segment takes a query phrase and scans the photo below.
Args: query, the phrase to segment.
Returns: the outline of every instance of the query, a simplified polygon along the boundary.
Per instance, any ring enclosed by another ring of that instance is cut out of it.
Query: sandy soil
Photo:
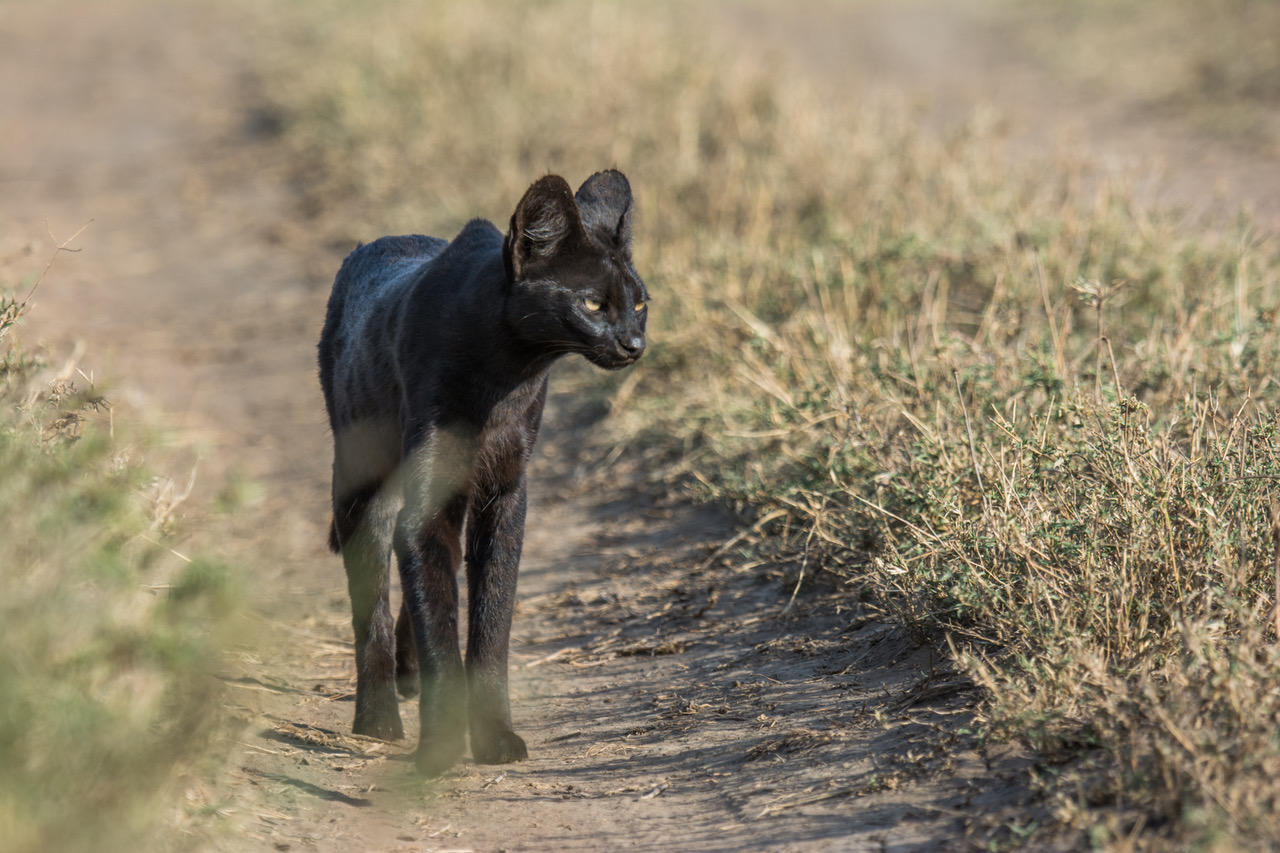
[[[736,572],[720,548],[737,533],[724,516],[635,493],[582,488],[580,474],[599,463],[580,456],[563,399],[552,404],[537,465],[513,646],[513,698],[517,728],[529,741],[530,761],[502,767],[467,764],[427,787],[410,774],[409,747],[350,736],[354,672],[341,563],[325,550],[329,440],[312,359],[330,276],[349,247],[318,244],[301,222],[269,119],[262,114],[249,56],[231,14],[169,4],[67,2],[0,11],[0,114],[6,117],[0,157],[0,255],[10,267],[38,271],[52,247],[92,220],[41,288],[24,336],[49,341],[57,359],[83,341],[82,371],[108,383],[117,417],[163,426],[173,446],[163,457],[180,481],[198,457],[197,489],[185,511],[223,539],[201,545],[251,565],[262,631],[227,664],[225,711],[241,728],[218,780],[191,782],[177,850],[202,842],[224,850],[841,850],[970,849],[975,832],[1034,815],[1025,759],[1012,750],[983,752],[963,733],[975,695],[934,652],[832,596],[812,596],[784,615],[783,571],[762,567]],[[725,9],[724,27],[796,55],[822,73],[856,56],[886,84],[928,90],[965,56],[918,49],[916,32],[945,45],[951,30],[885,6],[872,18],[781,18],[777,12]],[[260,498],[232,516],[208,518],[203,508],[233,475],[259,483]],[[966,79],[981,90],[981,64]],[[417,717],[411,701],[401,709],[407,723]]]

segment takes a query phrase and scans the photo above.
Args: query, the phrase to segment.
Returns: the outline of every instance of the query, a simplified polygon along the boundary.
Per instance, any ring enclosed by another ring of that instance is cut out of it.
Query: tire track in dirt
[[[237,744],[215,782],[190,781],[175,850],[201,841],[218,850],[262,850],[967,849],[966,829],[988,826],[1025,808],[1025,761],[1014,754],[983,754],[957,732],[970,718],[971,692],[930,650],[833,598],[808,600],[783,617],[782,569],[739,570],[707,556],[734,532],[728,520],[712,511],[581,486],[593,460],[579,458],[565,400],[552,405],[537,466],[513,645],[513,701],[516,726],[530,743],[530,761],[498,768],[464,763],[439,782],[424,787],[411,776],[410,743],[388,744],[349,735],[354,674],[341,563],[326,551],[328,437],[314,370],[314,348],[330,276],[348,247],[317,245],[297,219],[285,164],[254,101],[253,61],[233,13],[199,6],[125,2],[104,7],[69,1],[6,11],[0,27],[0,113],[8,117],[0,166],[0,257],[47,251],[46,230],[60,240],[91,218],[95,221],[42,289],[24,336],[47,338],[63,353],[76,338],[87,344],[80,368],[110,380],[118,417],[158,421],[174,439],[165,465],[199,456],[198,487],[187,509],[201,546],[249,565],[262,629],[228,664],[225,712],[241,726]],[[208,515],[209,500],[237,470],[261,483],[261,500],[227,518]],[[411,701],[401,709],[407,723],[417,718]]]

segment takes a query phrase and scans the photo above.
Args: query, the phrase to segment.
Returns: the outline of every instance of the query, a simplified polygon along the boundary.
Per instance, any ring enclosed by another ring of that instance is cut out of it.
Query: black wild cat
[[[643,353],[647,293],[630,260],[631,190],[620,171],[593,174],[574,195],[561,176],[545,176],[530,187],[517,206],[505,236],[488,221],[472,220],[452,242],[425,236],[386,237],[356,249],[344,262],[335,281],[319,346],[320,376],[334,437],[332,549],[342,552],[352,604],[358,680],[354,732],[386,738],[403,737],[395,692],[420,694],[421,729],[416,762],[424,774],[442,773],[462,752],[467,725],[476,762],[501,763],[525,758],[526,744],[512,731],[507,688],[508,643],[526,511],[526,465],[540,425],[550,364],[566,353],[580,353],[598,366],[614,370],[634,363]],[[459,650],[457,572],[465,522],[469,610],[466,665]],[[405,596],[394,635],[388,597],[388,569],[394,550]]]

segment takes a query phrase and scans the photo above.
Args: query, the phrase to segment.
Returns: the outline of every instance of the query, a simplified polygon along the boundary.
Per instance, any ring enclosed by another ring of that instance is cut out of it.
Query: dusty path
[[[517,727],[530,743],[530,761],[504,767],[462,766],[426,789],[410,776],[405,746],[349,737],[353,669],[344,583],[339,562],[324,550],[328,438],[314,373],[313,349],[331,271],[349,247],[317,245],[300,224],[268,122],[257,114],[251,58],[230,14],[166,4],[65,2],[5,9],[0,21],[0,221],[0,257],[37,270],[51,243],[94,221],[42,290],[25,335],[49,339],[59,354],[84,339],[82,370],[110,380],[118,416],[162,423],[175,442],[170,464],[199,455],[198,488],[189,513],[224,539],[202,545],[251,565],[258,605],[272,607],[259,638],[227,664],[227,710],[243,728],[218,780],[192,784],[177,850],[201,840],[225,850],[906,849],[967,848],[966,828],[1026,818],[1025,772],[1017,756],[982,754],[957,733],[973,697],[925,647],[832,601],[806,603],[782,617],[781,574],[762,566],[739,574],[707,557],[734,529],[715,513],[576,486],[581,460],[562,406],[551,412],[537,469],[514,644],[514,702]],[[262,497],[229,517],[206,518],[202,507],[237,470],[261,484]]]
[[[217,781],[192,784],[178,849],[202,838],[218,849],[422,850],[707,849],[847,849],[962,843],[965,817],[1009,801],[1020,778],[1012,764],[995,779],[985,759],[971,750],[942,751],[935,730],[963,717],[963,686],[898,632],[833,608],[779,620],[779,586],[701,563],[733,530],[716,514],[638,498],[576,492],[569,428],[551,412],[537,474],[515,634],[513,688],[517,727],[530,742],[531,760],[504,768],[469,765],[425,790],[411,775],[405,746],[349,737],[354,672],[341,564],[324,550],[328,437],[314,377],[313,349],[330,273],[348,247],[318,246],[297,226],[278,153],[255,115],[251,57],[241,54],[230,18],[195,8],[70,4],[12,11],[4,21],[0,111],[12,117],[0,167],[5,258],[36,244],[32,262],[91,218],[93,223],[42,289],[26,335],[47,337],[61,353],[77,338],[87,342],[81,370],[110,380],[118,417],[160,420],[178,444],[170,464],[198,454],[198,493],[187,509],[196,521],[229,472],[241,471],[261,484],[262,500],[230,517],[205,520],[225,541],[201,545],[250,565],[264,629],[227,664],[227,710],[243,727]]]

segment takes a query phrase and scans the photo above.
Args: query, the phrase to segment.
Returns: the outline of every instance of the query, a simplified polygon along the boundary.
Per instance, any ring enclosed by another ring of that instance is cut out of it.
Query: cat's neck
[[[504,395],[524,385],[540,385],[545,379],[552,364],[565,354],[564,350],[521,335],[518,323],[509,303],[510,285],[500,256],[486,265],[485,273],[460,295],[455,325],[454,350],[459,360],[456,365],[479,386],[484,386],[488,395]]]
[[[401,344],[401,357],[408,363],[435,364],[434,372],[457,394],[472,400],[472,406],[491,406],[526,385],[541,385],[552,363],[566,351],[530,327],[530,322],[512,302],[512,287],[503,254],[501,235],[490,223],[470,222],[442,254],[432,262],[427,273],[405,293],[401,306],[405,335]]]

